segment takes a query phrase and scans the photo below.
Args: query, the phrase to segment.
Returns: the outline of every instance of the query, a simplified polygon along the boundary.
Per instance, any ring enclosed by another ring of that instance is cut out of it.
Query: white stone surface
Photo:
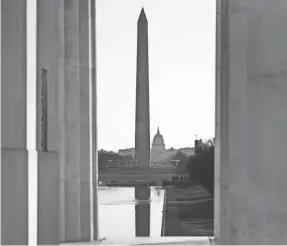
[[[7,0],[1,0],[1,244],[6,245],[28,245],[28,155],[26,147],[26,0],[19,0],[15,1]]]
[[[228,137],[220,139],[220,153],[227,158],[220,163],[227,171],[228,175],[221,176],[221,190],[220,194],[221,216],[228,218],[220,221],[220,233],[219,244],[285,244],[287,240],[286,228],[287,224],[287,197],[286,192],[287,182],[286,175],[287,171],[286,158],[287,134],[286,130],[287,122],[287,75],[286,71],[287,55],[286,45],[287,35],[287,2],[283,0],[275,0],[271,1],[265,0],[228,0],[228,32],[221,36],[222,49],[227,52],[225,58],[228,62],[224,64],[221,56],[221,71],[227,71],[226,79],[222,73],[220,84],[227,87],[221,89],[221,95],[220,120],[224,120]],[[226,111],[222,98],[227,98],[228,111]],[[227,183],[227,192],[223,189]],[[223,141],[227,140],[226,146]]]

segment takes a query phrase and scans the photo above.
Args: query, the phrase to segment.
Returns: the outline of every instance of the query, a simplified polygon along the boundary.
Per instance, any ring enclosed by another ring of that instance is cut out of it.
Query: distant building
[[[120,149],[118,152],[119,155],[122,156],[130,156],[134,157],[135,155],[135,148],[129,148],[127,149]]]
[[[160,163],[164,164],[174,156],[175,156],[178,151],[182,152],[188,156],[194,155],[194,148],[190,147],[175,149],[174,148],[166,149],[165,144],[165,142],[163,136],[160,132],[159,128],[158,127],[157,133],[154,135],[151,148],[151,163]],[[133,148],[130,148],[126,149],[120,149],[117,153],[122,156],[128,155],[134,157],[135,155],[135,149]]]
[[[159,128],[158,128],[157,132],[153,139],[152,143],[151,152],[151,162],[157,162],[162,161],[167,159],[167,154],[165,146],[164,138],[163,137],[160,133]]]

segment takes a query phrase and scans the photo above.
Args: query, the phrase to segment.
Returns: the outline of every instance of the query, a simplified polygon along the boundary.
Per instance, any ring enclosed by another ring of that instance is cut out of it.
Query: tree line
[[[188,174],[191,182],[197,184],[202,185],[206,189],[212,194],[214,193],[214,138],[209,140],[201,143],[199,147],[193,156],[186,156],[183,152],[178,152],[174,158],[180,160],[179,164],[177,168],[178,173],[184,173]]]
[[[101,150],[99,151],[98,152],[98,166],[99,170],[105,169],[108,168],[118,167],[121,165],[128,165],[133,161],[133,157],[131,156],[122,156],[116,153],[102,150]]]

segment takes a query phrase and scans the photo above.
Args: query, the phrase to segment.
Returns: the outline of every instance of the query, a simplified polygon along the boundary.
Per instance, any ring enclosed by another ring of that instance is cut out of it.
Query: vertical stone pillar
[[[66,156],[65,151],[66,153],[65,138],[66,134],[65,125],[65,109],[66,105],[65,100],[65,34],[64,30],[65,24],[64,18],[65,14],[64,7],[65,9],[65,0],[59,0],[58,20],[58,24],[59,46],[60,44],[59,51],[59,57],[57,65],[58,65],[58,85],[57,89],[58,101],[58,125],[59,129],[58,133],[59,137],[59,221],[58,219],[59,225],[59,242],[65,242],[66,238],[66,225],[65,220],[66,222],[65,203],[66,205],[65,198],[65,193],[66,175],[65,166]]]
[[[90,93],[89,44],[89,0],[53,0],[49,1],[39,0],[37,4],[38,8],[37,59],[37,89],[38,93],[37,116],[37,142],[39,169],[39,185],[38,192],[39,200],[38,223],[38,244],[54,244],[58,242],[64,242],[87,241],[91,240],[91,191],[92,187],[91,176],[90,135],[91,131],[90,122],[91,117],[90,102],[91,98]]]
[[[58,121],[60,134],[60,180],[62,180],[60,184],[60,241],[65,242],[90,241],[92,229],[91,222],[92,210],[91,203],[92,182],[91,177],[91,157],[90,153],[91,145],[90,139],[91,129],[90,125],[91,117],[90,100],[92,100],[90,95],[91,89],[90,83],[89,52],[90,48],[89,43],[89,0],[63,0],[60,5],[60,15],[63,19],[59,23],[63,31],[60,37],[62,59],[60,59],[58,98],[59,117]]]
[[[79,0],[64,0],[64,63],[64,91],[65,95],[64,112],[65,140],[64,139],[65,153],[65,242],[75,242],[80,240],[81,236],[81,226],[80,215],[81,211],[80,206],[80,167],[79,163],[80,159],[80,110],[80,91],[79,68]]]
[[[58,12],[61,1],[55,0],[46,1],[44,0],[38,0],[37,3],[37,90],[37,140],[38,162],[38,245],[51,245],[59,243],[59,225],[58,221],[59,215],[59,172],[58,145],[59,141],[58,134],[58,85],[59,81],[58,70],[58,61],[60,57],[59,30],[58,26],[59,18]]]
[[[98,207],[98,155],[97,136],[98,138],[97,131],[97,91],[96,68],[96,0],[90,0],[90,45],[91,49],[90,53],[91,57],[91,63],[90,65],[91,71],[90,90],[91,88],[90,99],[91,104],[90,113],[91,119],[90,123],[91,135],[90,150],[92,166],[92,193],[91,191],[92,196],[91,198],[93,202],[93,206],[91,210],[92,212],[93,236],[94,240],[99,240]]]
[[[285,49],[287,36],[287,18],[286,14],[287,4],[285,0],[275,0],[271,2],[267,0],[241,1],[229,0],[226,9],[228,28],[228,36],[221,35],[221,42],[225,47],[227,53],[228,65],[221,62],[227,74],[226,87],[223,95],[228,106],[228,111],[220,111],[221,117],[226,117],[225,121],[227,125],[227,135],[228,145],[222,146],[224,139],[220,139],[220,150],[226,157],[225,163],[228,174],[221,182],[227,183],[226,197],[220,197],[222,215],[227,217],[226,222],[220,224],[219,244],[284,244],[287,240],[286,230],[287,224],[287,199],[286,192],[287,182],[286,175],[287,171],[286,158],[287,134],[286,130],[287,122],[287,107],[286,74],[287,50]],[[226,211],[222,210],[225,205]]]
[[[1,167],[1,244],[6,245],[28,245],[28,155],[26,147],[26,0],[19,0],[15,1],[7,0],[2,0],[1,3]]]
[[[219,31],[217,39],[218,43],[217,50],[217,70],[218,74],[217,81],[217,100],[221,100],[217,103],[217,138],[216,163],[215,180],[216,186],[215,197],[215,232],[216,240],[221,244],[242,244],[236,241],[238,232],[234,222],[240,227],[243,233],[245,221],[241,217],[245,212],[241,202],[247,198],[246,194],[249,192],[243,180],[246,180],[246,176],[247,166],[252,164],[248,163],[246,133],[248,125],[248,117],[246,113],[248,105],[246,94],[248,89],[247,84],[247,36],[248,14],[248,1],[244,0],[239,2],[222,0],[220,8]],[[231,15],[235,18],[230,19]],[[219,200],[216,196],[219,195]]]
[[[146,16],[144,11],[142,8],[138,21],[137,44],[137,60],[136,95],[136,108],[135,131],[135,158],[140,166],[150,166],[150,124],[149,101],[149,73],[148,50],[148,24]]]
[[[150,236],[150,205],[149,201],[150,197],[150,187],[136,186],[135,189],[135,199],[139,201],[140,202],[147,202],[143,204],[136,204],[135,207],[135,216],[136,232],[136,236],[139,237],[146,236]]]
[[[89,43],[89,0],[80,0],[79,3],[79,79],[80,83],[79,94],[79,110],[80,142],[79,150],[80,152],[80,179],[81,185],[80,189],[81,229],[81,241],[91,241],[91,199],[90,195],[92,182],[90,172],[92,171],[90,165],[90,136],[92,133],[90,130],[90,108],[89,101],[90,103],[89,64],[89,55],[90,50]]]
[[[214,201],[214,233],[215,241],[218,242],[220,238],[223,241],[228,241],[229,234],[225,232],[228,231],[228,215],[227,211],[228,193],[228,167],[229,161],[228,162],[229,127],[229,116],[228,69],[229,68],[228,64],[228,40],[229,42],[228,33],[228,0],[217,0],[216,9],[216,106],[216,120],[215,124],[216,128],[215,135],[215,164],[214,172],[215,176]]]

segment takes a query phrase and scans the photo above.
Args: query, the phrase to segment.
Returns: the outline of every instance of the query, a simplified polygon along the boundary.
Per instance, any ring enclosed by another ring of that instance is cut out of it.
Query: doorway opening
[[[97,0],[97,52],[98,120],[99,135],[98,139],[99,171],[99,227],[100,237],[109,239],[116,243],[123,242],[146,236],[155,241],[182,242],[193,238],[205,240],[214,236],[214,152],[215,130],[215,57],[216,1],[207,0],[198,2],[185,0],[180,2],[163,0],[134,2],[130,0]]]

